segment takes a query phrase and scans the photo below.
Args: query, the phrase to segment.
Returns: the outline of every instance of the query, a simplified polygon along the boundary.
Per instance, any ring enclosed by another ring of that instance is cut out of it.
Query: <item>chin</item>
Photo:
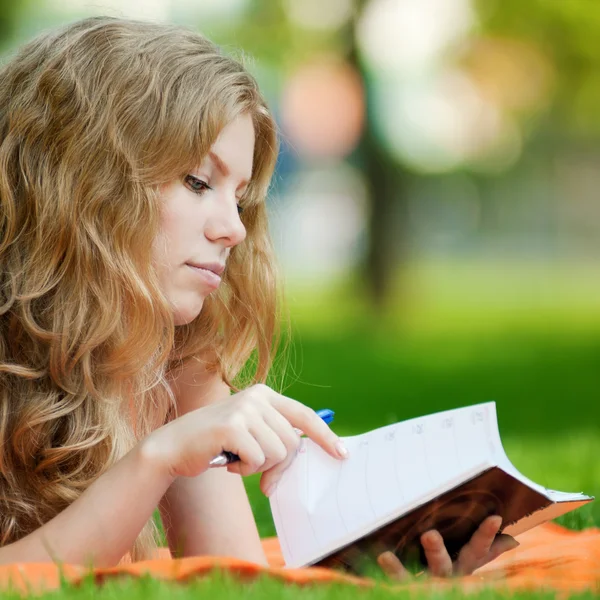
[[[189,324],[197,318],[202,310],[203,302],[197,304],[197,302],[194,306],[184,307],[182,306],[175,308],[173,313],[175,326],[180,326]]]

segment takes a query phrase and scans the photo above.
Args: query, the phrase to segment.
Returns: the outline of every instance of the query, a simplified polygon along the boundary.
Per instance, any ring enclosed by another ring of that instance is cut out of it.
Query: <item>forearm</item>
[[[179,478],[174,481],[161,501],[160,508],[163,522],[171,550],[175,555],[182,556],[208,555],[217,556],[232,556],[262,564],[267,564],[254,518],[242,480],[239,475],[229,473],[224,469],[212,469],[194,478]]]
[[[209,555],[233,556],[262,564],[266,561],[253,515],[241,477],[220,468],[213,468],[194,478],[177,478],[163,497],[160,505],[161,515],[172,553],[182,556]],[[173,384],[173,390],[176,396],[179,415],[213,403],[227,401],[231,391],[218,374],[205,371],[201,362],[191,361]]]
[[[13,544],[0,548],[0,563],[23,562],[42,562],[59,561],[72,564],[92,564],[96,566],[111,566],[116,564],[132,547],[143,526],[151,517],[161,498],[174,479],[166,470],[159,468],[158,450],[153,447],[151,442],[143,441],[100,477],[75,501],[67,508],[40,528]]]

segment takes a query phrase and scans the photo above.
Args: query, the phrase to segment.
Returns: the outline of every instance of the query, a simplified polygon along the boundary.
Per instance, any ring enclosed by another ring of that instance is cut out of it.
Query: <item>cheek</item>
[[[171,245],[165,230],[161,230],[154,241],[152,251],[152,262],[161,282],[164,282],[164,275],[169,272],[170,261],[169,250]]]
[[[153,266],[161,289],[167,298],[172,302],[179,286],[178,281],[180,274],[179,263],[174,244],[177,238],[170,236],[168,230],[163,229],[155,239],[153,246],[152,257]]]
[[[185,215],[180,211],[171,210],[166,212],[162,215],[161,224],[161,229],[155,243],[155,255],[162,258],[162,263],[171,267],[184,259],[184,251],[190,237],[190,217]]]

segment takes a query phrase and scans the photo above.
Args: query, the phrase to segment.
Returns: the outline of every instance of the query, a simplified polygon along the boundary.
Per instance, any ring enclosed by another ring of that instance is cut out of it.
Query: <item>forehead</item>
[[[249,180],[252,174],[255,142],[255,130],[251,115],[245,113],[237,117],[223,128],[210,150],[207,159],[220,164],[235,178]]]

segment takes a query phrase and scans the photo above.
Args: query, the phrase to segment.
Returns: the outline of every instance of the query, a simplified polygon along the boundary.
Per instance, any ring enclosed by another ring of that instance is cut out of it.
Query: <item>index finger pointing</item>
[[[348,457],[348,451],[342,441],[318,415],[312,409],[297,401],[274,392],[272,400],[272,404],[290,423],[294,427],[299,429],[321,447],[329,454],[335,458],[344,459]]]

